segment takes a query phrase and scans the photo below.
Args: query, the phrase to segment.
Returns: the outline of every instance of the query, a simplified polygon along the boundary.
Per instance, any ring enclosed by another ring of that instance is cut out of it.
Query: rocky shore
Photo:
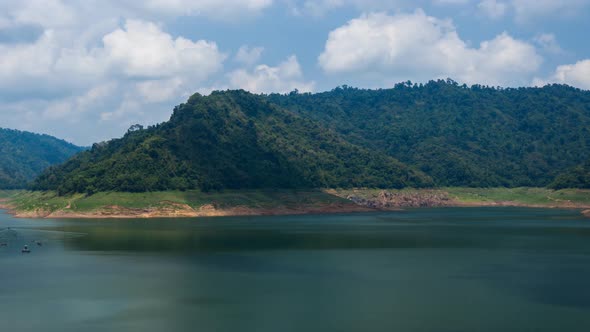
[[[382,190],[378,191],[362,190],[354,190],[351,192],[344,193],[333,192],[357,204],[371,209],[382,210],[399,210],[405,208],[451,207],[515,207],[548,208],[579,209],[583,215],[590,218],[590,205],[586,203],[574,202],[567,200],[552,200],[544,204],[532,203],[510,200],[464,200],[458,199],[445,190],[439,189],[420,189],[422,190],[398,191],[394,191]]]
[[[379,209],[384,210],[405,208],[412,207],[434,207],[455,206],[460,203],[450,198],[448,193],[433,190],[431,191],[409,192],[396,192],[382,191],[371,197],[364,197],[359,195],[351,194],[346,196],[347,199],[359,205],[374,209]]]
[[[22,211],[15,210],[13,206],[6,204],[0,205],[0,209],[8,210],[8,213],[18,218],[39,218],[48,219],[52,218],[61,219],[110,219],[149,218],[185,218],[208,217],[235,216],[259,216],[282,215],[325,214],[367,212],[374,211],[374,209],[351,203],[317,205],[313,206],[309,205],[294,207],[256,208],[243,206],[227,207],[222,208],[209,204],[204,205],[198,208],[193,208],[185,204],[171,203],[164,207],[142,208],[131,208],[114,205],[105,206],[99,209],[92,211],[74,211],[66,208],[55,211],[41,209]]]

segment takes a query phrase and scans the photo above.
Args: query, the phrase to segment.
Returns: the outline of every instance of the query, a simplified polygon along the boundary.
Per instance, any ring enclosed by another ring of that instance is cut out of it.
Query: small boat
[[[0,247],[5,247],[9,245],[6,243],[0,243]]]
[[[42,242],[40,241],[36,241],[36,243],[38,246],[42,246]]]
[[[31,251],[26,244],[21,251],[23,253],[30,253]]]

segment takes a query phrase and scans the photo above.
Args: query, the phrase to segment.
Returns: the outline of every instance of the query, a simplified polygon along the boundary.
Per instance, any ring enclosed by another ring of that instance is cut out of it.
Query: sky
[[[590,0],[209,0],[0,0],[0,127],[46,133],[80,145],[86,145],[122,136],[132,124],[150,125],[168,120],[173,108],[196,92],[207,94],[214,90],[243,89],[256,93],[320,92],[344,85],[366,88],[388,88],[401,81],[426,82],[432,79],[451,78],[460,83],[510,87],[541,86],[551,83],[567,84],[590,91]]]

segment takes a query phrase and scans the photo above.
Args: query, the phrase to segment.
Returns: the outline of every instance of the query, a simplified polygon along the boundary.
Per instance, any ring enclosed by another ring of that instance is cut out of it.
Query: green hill
[[[16,130],[6,129],[0,128],[0,189],[20,189],[26,187],[28,182],[33,180],[37,176],[45,169],[51,165],[60,164],[76,153],[82,150],[82,148],[51,136],[35,134]]]
[[[205,191],[223,189],[350,187],[394,188],[435,186],[476,187],[546,187],[558,176],[590,159],[590,92],[562,85],[553,85],[540,88],[500,88],[460,85],[450,80],[421,84],[401,83],[390,89],[370,90],[342,87],[323,93],[254,95],[243,91],[215,92],[206,97],[196,94],[185,103],[176,107],[169,121],[146,129],[135,127],[122,138],[94,146],[66,163],[48,170],[35,181],[34,188],[62,193],[112,191],[142,192],[147,191],[199,189]]]
[[[122,138],[102,144],[95,144],[92,149],[81,153],[62,165],[50,168],[35,181],[34,188],[42,190],[56,190],[61,194],[77,192],[126,191],[133,192],[196,189],[207,191],[214,189],[352,187],[366,187],[399,188],[408,186],[419,187],[433,185],[429,177],[385,154],[349,142],[340,134],[318,122],[271,104],[265,98],[242,91],[215,92],[206,97],[195,94],[187,102],[176,107],[169,121],[146,129],[135,127]]]
[[[338,133],[349,142],[393,157],[430,175],[438,186],[498,187],[547,186],[559,174],[590,159],[590,92],[562,85],[554,85],[541,88],[490,88],[476,85],[469,87],[447,80],[424,84],[399,83],[392,89],[370,90],[342,87],[325,93],[309,94],[270,95],[266,98],[271,102],[296,113],[303,117],[314,120]]]
[[[586,162],[570,169],[556,177],[556,179],[551,183],[549,187],[553,189],[573,188],[586,189],[590,189],[590,161],[586,161]]]

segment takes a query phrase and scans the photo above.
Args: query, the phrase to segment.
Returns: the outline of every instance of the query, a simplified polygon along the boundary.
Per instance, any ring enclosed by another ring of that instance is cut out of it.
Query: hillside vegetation
[[[12,192],[7,206],[18,215],[26,217],[115,217],[178,216],[179,211],[185,214],[179,216],[192,216],[258,214],[295,214],[309,211],[322,212],[332,208],[353,210],[363,210],[351,202],[343,198],[325,193],[318,190],[304,190],[273,189],[269,190],[226,190],[222,192],[215,192],[205,193],[197,190],[135,193],[125,192],[103,192],[92,195],[78,194],[59,195],[51,191],[28,191]]]
[[[136,125],[122,138],[94,146],[62,165],[50,168],[35,180],[34,189],[55,191],[60,194],[117,191],[135,192],[196,189],[204,191],[232,189],[283,188],[346,188],[463,187],[545,187],[552,183],[563,183],[567,186],[585,187],[588,177],[574,176],[585,183],[557,180],[572,171],[587,174],[587,168],[574,168],[590,159],[590,92],[560,85],[532,88],[508,89],[460,85],[450,80],[421,84],[401,83],[391,89],[369,90],[341,87],[328,92],[314,94],[293,92],[289,94],[256,95],[243,91],[214,92],[209,96],[193,95],[187,102],[176,107],[169,121],[146,129]]]
[[[468,207],[507,206],[547,208],[567,208],[590,209],[590,191],[578,189],[552,190],[544,188],[457,188],[417,189],[413,188],[395,189],[355,189],[308,190],[300,189],[247,189],[204,192],[197,190],[131,193],[127,192],[102,192],[90,195],[80,193],[60,195],[52,191],[19,191],[5,192],[7,200],[0,201],[0,205],[19,217],[32,218],[128,218],[187,217],[302,214],[384,211],[415,207]]]
[[[590,189],[590,161],[586,161],[586,162],[570,169],[556,177],[556,179],[549,186],[554,189],[573,188],[577,188]]]
[[[541,88],[489,88],[476,85],[469,87],[449,81],[431,81],[426,85],[406,83],[397,84],[394,89],[370,90],[342,87],[325,93],[309,94],[270,95],[268,99],[272,102],[322,124],[341,134],[348,141],[375,151],[383,152],[421,170],[433,178],[437,186],[506,187],[532,186],[545,187],[558,175],[590,158],[590,92],[562,85],[554,85]]]
[[[82,150],[82,148],[48,135],[42,135],[14,130],[0,128],[0,189],[12,189],[23,188],[44,170],[51,165],[60,164],[76,153]]]
[[[275,106],[262,97],[242,91],[214,92],[208,98],[195,94],[185,103],[175,108],[170,121],[145,129],[131,130],[122,138],[103,144],[95,144],[91,150],[79,154],[64,164],[49,169],[35,181],[34,188],[41,190],[54,190],[61,194],[72,193],[91,193],[107,191],[122,191],[135,192],[198,189],[205,191],[224,189],[352,187],[364,186],[385,188],[420,187],[432,185],[431,178],[382,152],[374,151],[347,141],[339,134],[318,122]]]

